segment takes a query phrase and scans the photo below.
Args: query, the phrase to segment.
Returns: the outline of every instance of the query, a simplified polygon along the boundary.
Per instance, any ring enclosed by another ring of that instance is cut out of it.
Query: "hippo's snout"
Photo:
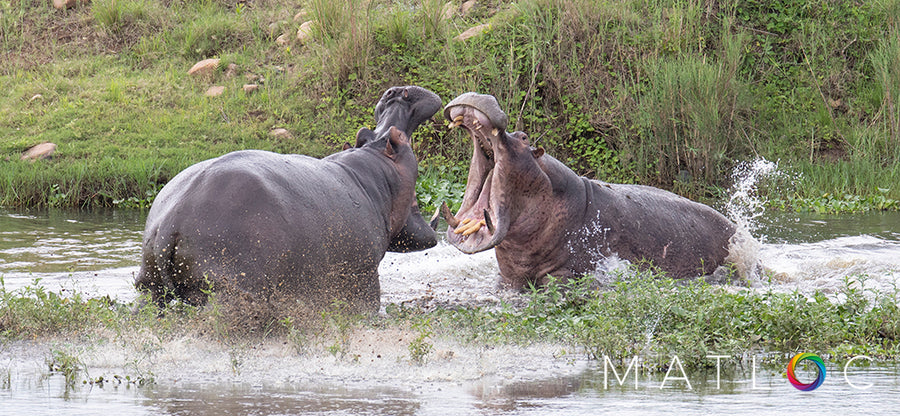
[[[478,110],[486,116],[492,126],[501,130],[506,130],[508,123],[508,116],[503,112],[494,96],[482,94],[478,94],[473,92],[468,92],[459,96],[454,99],[444,107],[444,115],[447,120],[454,120],[451,116],[451,109],[455,107],[466,106],[474,108]]]

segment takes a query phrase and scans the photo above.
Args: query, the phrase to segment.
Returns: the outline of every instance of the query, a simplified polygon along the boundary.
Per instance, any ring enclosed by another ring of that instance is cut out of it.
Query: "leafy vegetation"
[[[340,304],[317,315],[300,315],[286,309],[271,313],[272,305],[264,306],[269,316],[249,327],[245,316],[260,312],[240,307],[240,313],[230,313],[224,304],[198,308],[175,303],[163,310],[82,297],[76,293],[63,297],[34,286],[12,291],[0,288],[0,343],[49,337],[82,338],[98,342],[129,345],[137,333],[151,334],[142,341],[157,344],[189,334],[227,346],[233,372],[239,372],[246,353],[261,340],[274,340],[292,347],[297,354],[328,353],[341,360],[357,360],[358,354],[350,340],[357,331],[409,331],[409,362],[422,365],[433,352],[435,339],[448,339],[481,345],[533,343],[535,339],[569,345],[572,351],[601,361],[606,357],[621,363],[639,355],[649,370],[665,369],[674,354],[688,367],[711,366],[708,355],[727,355],[738,361],[747,356],[769,352],[816,351],[838,359],[861,354],[884,359],[900,359],[900,292],[877,292],[866,287],[866,275],[846,277],[842,289],[831,295],[716,286],[700,281],[678,282],[655,272],[627,270],[601,288],[593,277],[554,283],[542,290],[532,290],[521,306],[464,307],[426,311],[388,304],[386,315],[366,317],[344,314]],[[51,371],[65,374],[67,382],[75,383],[83,366],[77,353],[57,346],[46,360]],[[134,366],[135,373],[122,380],[152,382],[153,375]],[[152,351],[158,347],[139,345],[135,349]]]
[[[44,0],[16,0],[0,4],[0,88],[7,92],[0,100],[0,156],[10,161],[0,163],[0,206],[146,206],[163,183],[190,164],[234,150],[250,148],[323,156],[339,149],[362,126],[372,127],[373,106],[385,87],[417,83],[448,99],[468,90],[496,95],[514,126],[581,174],[609,181],[643,183],[667,188],[695,198],[717,197],[729,186],[730,170],[739,161],[763,157],[800,174],[789,184],[766,187],[768,199],[788,208],[820,210],[813,202],[828,194],[870,203],[867,209],[898,209],[892,202],[900,196],[900,67],[900,8],[895,1],[834,2],[822,0],[807,2],[629,0],[625,1],[541,0],[479,2],[467,14],[460,11],[461,1],[413,0],[331,2],[315,0],[180,0],[163,3],[143,0],[99,0],[68,10],[57,10]],[[423,207],[458,197],[468,154],[468,139],[443,128],[439,116],[419,132],[413,146],[426,167],[419,193]],[[17,160],[20,151],[46,140],[59,145],[54,159],[31,163]],[[222,60],[214,75],[191,78],[186,71],[198,60],[213,57]],[[462,41],[453,38],[463,30],[484,22],[490,25],[481,35]],[[295,40],[299,26],[312,20],[309,40]],[[219,97],[203,96],[211,84],[226,87]],[[294,137],[290,139],[269,135],[273,128],[287,128]],[[246,82],[260,85],[254,94],[241,90]],[[823,202],[827,210],[845,209],[841,204]]]

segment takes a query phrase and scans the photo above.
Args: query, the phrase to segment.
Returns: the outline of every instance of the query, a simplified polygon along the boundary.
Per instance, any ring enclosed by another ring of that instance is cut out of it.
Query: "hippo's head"
[[[449,242],[463,252],[474,253],[492,248],[513,234],[529,234],[539,227],[536,218],[529,210],[546,209],[542,201],[552,196],[552,184],[539,163],[539,159],[544,153],[543,149],[530,147],[525,134],[521,132],[506,133],[507,117],[493,96],[470,93],[466,93],[451,101],[443,110],[452,127],[461,127],[467,131],[473,140],[473,154],[463,201],[459,212],[454,216],[444,204],[442,214],[449,225],[447,236]]]
[[[391,159],[399,174],[401,183],[396,186],[401,195],[394,198],[391,216],[391,240],[388,250],[396,252],[406,252],[426,249],[436,245],[436,236],[422,216],[416,202],[415,191],[415,184],[418,172],[417,161],[409,143],[409,138],[414,130],[423,122],[432,116],[440,109],[441,99],[431,91],[417,86],[391,87],[382,96],[376,106],[375,117],[377,125],[375,131],[362,128],[357,134],[356,147],[372,146],[385,150],[385,154]]]
[[[423,122],[434,115],[440,108],[442,103],[440,97],[428,90],[417,86],[403,86],[401,87],[392,87],[385,91],[375,108],[374,114],[376,122],[376,127],[373,133],[376,138],[384,137],[392,126],[397,128],[405,133],[407,137],[411,137],[416,128]]]

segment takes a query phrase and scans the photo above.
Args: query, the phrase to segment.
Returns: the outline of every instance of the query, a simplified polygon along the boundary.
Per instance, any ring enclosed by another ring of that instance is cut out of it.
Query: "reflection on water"
[[[373,374],[371,381],[267,383],[206,383],[174,382],[141,387],[105,384],[101,387],[82,384],[67,388],[60,375],[40,379],[24,380],[15,375],[0,390],[4,414],[45,415],[49,412],[69,415],[124,414],[159,415],[272,415],[302,414],[343,415],[519,415],[542,414],[576,415],[591,414],[628,415],[663,414],[719,414],[742,415],[776,414],[883,414],[900,406],[900,363],[882,363],[869,367],[852,367],[845,371],[842,366],[828,366],[826,382],[813,392],[802,392],[791,386],[777,368],[727,370],[729,377],[718,381],[714,373],[686,374],[692,385],[680,380],[663,382],[662,375],[640,378],[635,388],[632,375],[617,382],[614,375],[604,375],[603,366],[592,366],[575,375],[510,382],[491,377],[469,382],[424,382],[413,385],[398,382],[394,387],[383,375]],[[40,394],[22,394],[36,391]]]
[[[139,211],[60,211],[52,210],[33,213],[15,213],[0,211],[0,260],[0,274],[17,273],[41,273],[91,271],[132,266],[140,257],[140,241],[143,230],[144,214]]]
[[[360,335],[352,348],[364,352],[354,363],[325,356],[299,355],[286,345],[258,345],[248,349],[240,372],[233,370],[227,346],[206,344],[196,338],[127,341],[155,350],[152,360],[118,345],[84,346],[76,340],[58,340],[52,344],[0,343],[0,414],[98,414],[107,413],[159,415],[286,414],[392,414],[441,415],[468,414],[589,414],[704,413],[708,414],[825,413],[878,413],[900,406],[900,364],[876,363],[871,368],[851,368],[848,380],[873,386],[863,391],[849,386],[839,366],[829,367],[827,382],[815,392],[799,392],[784,381],[783,369],[762,369],[755,375],[744,365],[733,365],[717,389],[715,374],[690,374],[691,390],[679,381],[660,388],[662,380],[641,378],[638,385],[605,387],[602,362],[589,362],[561,353],[561,346],[474,347],[435,339],[435,360],[423,366],[412,365],[404,356],[411,334],[386,332]],[[140,243],[145,213],[128,211],[88,212],[49,211],[28,213],[0,211],[0,275],[8,291],[30,284],[36,279],[49,290],[77,290],[89,296],[110,296],[126,302],[135,298],[132,282],[140,260]],[[841,286],[844,275],[868,274],[867,286],[890,290],[900,277],[900,213],[876,213],[847,216],[824,216],[781,213],[758,217],[756,236],[764,242],[760,255],[770,281],[759,282],[764,289],[831,291]],[[443,242],[433,249],[409,254],[387,254],[379,269],[384,302],[424,307],[495,304],[516,299],[518,295],[496,289],[497,269],[492,251],[467,257]],[[46,374],[48,349],[71,348],[79,346],[88,378],[152,372],[158,383],[140,388],[128,383],[66,386],[62,375]]]

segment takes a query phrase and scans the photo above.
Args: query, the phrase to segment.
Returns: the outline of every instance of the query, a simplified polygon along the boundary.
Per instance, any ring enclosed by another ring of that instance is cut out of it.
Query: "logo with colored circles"
[[[794,356],[790,361],[787,368],[787,375],[790,383],[796,388],[802,391],[811,391],[816,389],[823,383],[826,376],[826,370],[822,358],[812,353],[801,353]],[[805,360],[813,362],[817,368],[817,375],[814,381],[810,383],[802,383],[796,378],[795,371],[796,365]]]

